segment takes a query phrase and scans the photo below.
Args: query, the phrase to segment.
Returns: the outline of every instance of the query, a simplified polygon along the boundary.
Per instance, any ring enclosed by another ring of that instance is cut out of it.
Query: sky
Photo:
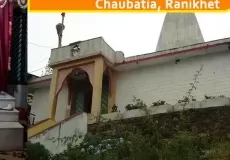
[[[62,45],[67,45],[73,42],[80,41],[102,36],[107,43],[115,50],[124,51],[125,57],[149,53],[155,51],[158,40],[165,15],[165,13],[126,13],[128,14],[120,13],[66,13],[65,20],[65,29],[63,33],[63,40]],[[56,29],[56,24],[61,22],[61,13],[29,13],[28,18],[28,72],[38,76],[41,76],[48,61],[52,48],[56,48],[58,44],[58,39]],[[198,21],[205,41],[210,41],[230,37],[230,12],[226,13],[197,13],[196,16]]]

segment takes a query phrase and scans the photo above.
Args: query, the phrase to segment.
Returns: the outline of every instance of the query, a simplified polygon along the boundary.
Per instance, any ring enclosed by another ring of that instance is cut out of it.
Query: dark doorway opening
[[[101,103],[101,114],[106,114],[108,113],[109,97],[109,85],[110,81],[109,78],[109,74],[108,70],[105,70],[103,75],[102,88]]]
[[[93,88],[89,80],[88,74],[84,71],[80,70],[76,70],[71,73],[70,78],[71,78],[73,83],[72,84],[71,88],[72,92],[71,103],[71,115],[78,113],[83,113],[81,112],[87,113],[91,113],[92,99]]]

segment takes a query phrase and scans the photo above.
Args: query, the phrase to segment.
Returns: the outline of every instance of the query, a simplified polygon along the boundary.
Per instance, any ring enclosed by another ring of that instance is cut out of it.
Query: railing
[[[34,125],[35,121],[35,119],[36,115],[32,113],[30,113],[29,118],[28,116],[30,126]]]

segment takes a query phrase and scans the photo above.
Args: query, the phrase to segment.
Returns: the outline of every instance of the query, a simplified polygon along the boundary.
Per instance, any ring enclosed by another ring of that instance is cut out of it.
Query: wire
[[[37,63],[40,63],[44,61],[49,59],[51,57],[47,57],[45,58],[44,58],[36,62],[36,64],[31,66],[29,64],[29,67],[34,68],[35,65],[37,65]]]
[[[37,44],[32,42],[29,42],[27,43],[33,45],[44,48],[52,49],[53,47],[46,46]],[[43,59],[42,59],[37,62],[38,63],[42,62],[50,58],[48,57]],[[30,73],[38,71],[43,69],[45,68],[41,68],[36,70],[30,72]]]
[[[42,59],[35,63],[39,63],[49,59],[51,57],[47,57],[43,59]]]
[[[27,42],[30,44],[40,47],[47,48],[51,49],[55,47],[51,47],[37,44],[32,42]]]
[[[44,69],[44,67],[31,71],[28,72],[31,73]]]

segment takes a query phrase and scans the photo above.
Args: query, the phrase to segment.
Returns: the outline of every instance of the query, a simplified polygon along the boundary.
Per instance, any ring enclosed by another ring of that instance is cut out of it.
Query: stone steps
[[[0,151],[19,151],[24,149],[23,143],[24,145],[23,138],[23,126],[17,122],[0,122]]]
[[[1,92],[0,97],[0,108],[4,108],[8,106],[9,104],[13,107],[15,107],[15,98],[4,92]]]
[[[0,110],[0,122],[18,122],[19,111],[15,109],[12,111],[10,111]]]
[[[14,108],[15,106],[15,98],[5,93],[1,92],[0,95],[0,139],[0,151],[7,151],[5,152],[12,151],[20,151],[24,149],[24,143],[23,139],[24,135],[24,128],[18,121],[19,115],[19,111],[15,109],[11,110],[1,110],[1,109],[6,107],[10,105]]]

